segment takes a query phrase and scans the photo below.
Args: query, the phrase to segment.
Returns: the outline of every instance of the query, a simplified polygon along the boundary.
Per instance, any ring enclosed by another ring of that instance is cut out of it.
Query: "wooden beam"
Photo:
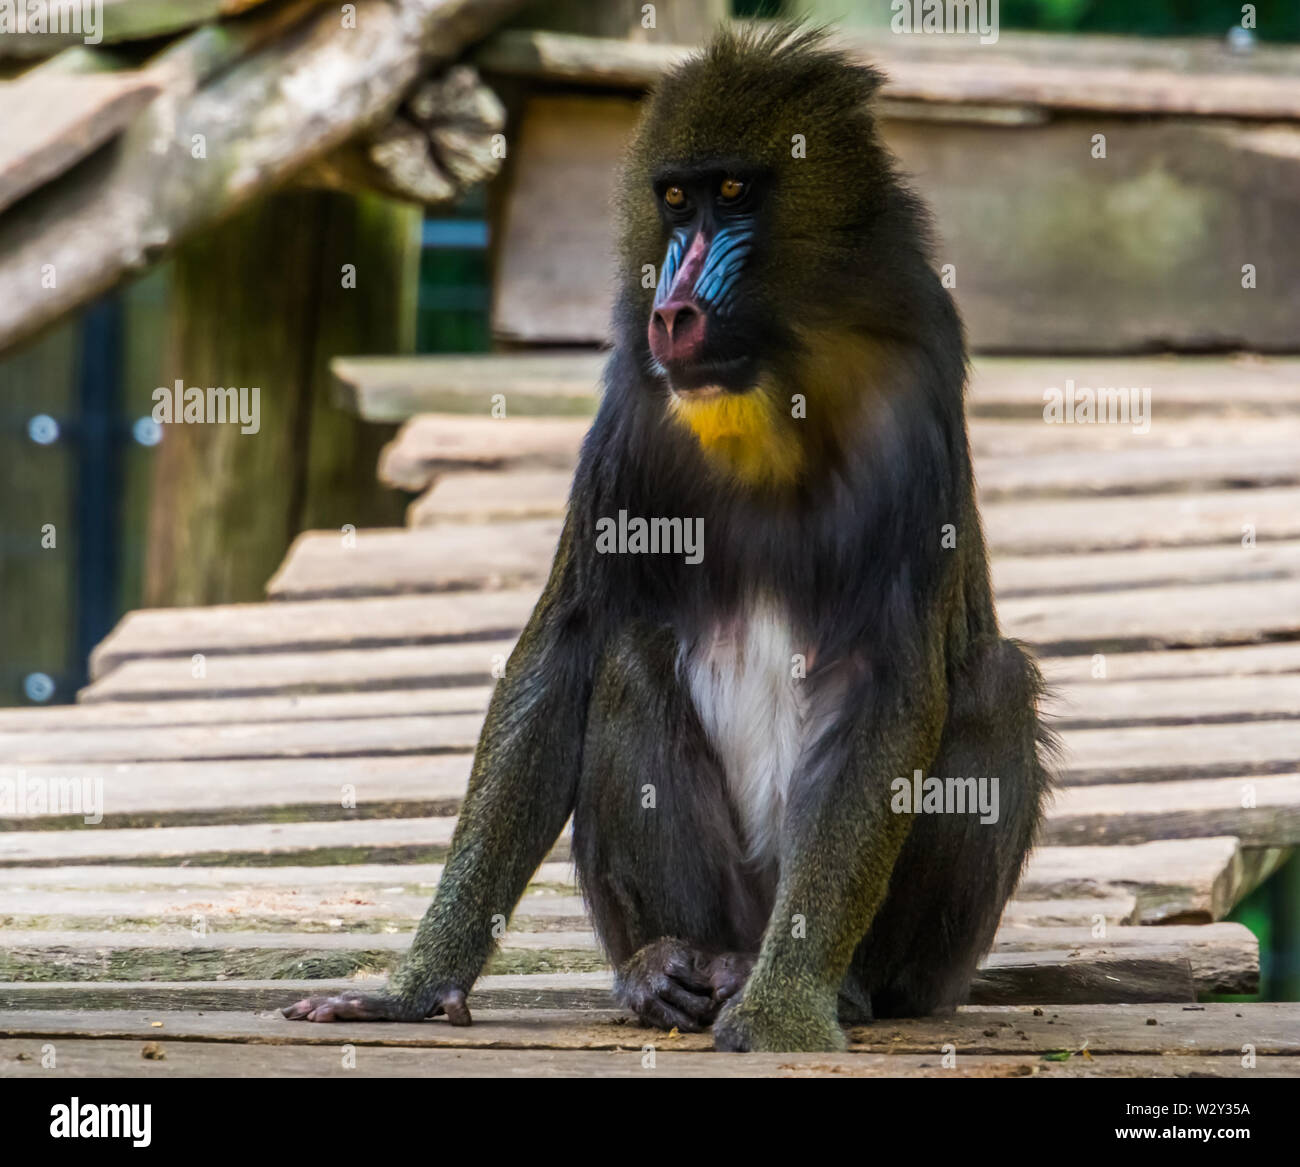
[[[977,38],[950,36],[940,49],[931,37],[893,35],[841,31],[834,40],[864,62],[880,66],[888,76],[882,97],[946,105],[976,103],[1118,113],[1300,119],[1300,84],[1294,80],[1299,67],[1295,50],[1272,49],[1249,74],[1239,69],[1231,51],[1200,46],[1200,53],[1189,53],[1185,42],[1161,46],[1125,44],[1126,38],[1003,33],[997,46],[980,45]],[[475,54],[484,70],[546,82],[636,91],[652,87],[663,73],[689,56],[689,48],[532,30],[511,30],[497,34]]]
[[[308,163],[386,121],[423,71],[446,62],[520,6],[517,0],[358,0],[356,28],[342,33],[336,10],[322,10],[289,36],[262,47],[195,92],[184,78],[168,81],[161,96],[110,151],[103,151],[36,200],[0,220],[0,347],[13,345],[128,275],[139,271],[194,231],[287,180]],[[194,142],[203,142],[204,158],[194,157]],[[58,282],[49,287],[51,267]]]
[[[4,107],[7,131],[0,143],[0,212],[64,171],[120,132],[159,93],[159,86],[146,74],[121,74],[74,76],[26,76],[10,82],[0,82],[0,105]]]

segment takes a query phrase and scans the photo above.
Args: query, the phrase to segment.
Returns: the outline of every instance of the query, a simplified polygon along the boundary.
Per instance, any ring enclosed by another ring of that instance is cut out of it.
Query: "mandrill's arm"
[[[284,1009],[285,1016],[297,1020],[417,1020],[445,1011],[452,1024],[470,1024],[465,999],[494,946],[494,925],[508,919],[529,880],[555,840],[572,810],[580,767],[591,674],[591,637],[580,606],[573,601],[572,539],[566,525],[546,589],[520,639],[495,690],[477,748],[468,789],[445,868],[433,902],[420,923],[411,948],[383,994],[350,993],[306,999]]]

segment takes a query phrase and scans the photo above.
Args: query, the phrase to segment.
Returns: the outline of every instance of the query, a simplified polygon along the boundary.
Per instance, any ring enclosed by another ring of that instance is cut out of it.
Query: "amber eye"
[[[685,192],[678,186],[670,186],[665,191],[663,197],[666,204],[670,207],[676,209],[682,207],[686,200]]]
[[[742,181],[732,178],[725,178],[719,188],[720,197],[726,201],[733,201],[738,198],[744,193],[745,185]]]

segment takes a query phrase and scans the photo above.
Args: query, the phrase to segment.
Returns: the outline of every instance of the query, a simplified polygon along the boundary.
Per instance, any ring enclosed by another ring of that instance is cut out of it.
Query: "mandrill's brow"
[[[669,186],[676,185],[686,187],[713,187],[726,178],[736,179],[751,184],[766,182],[770,177],[770,172],[767,168],[753,162],[740,159],[714,159],[699,163],[674,164],[656,170],[651,179],[651,184],[656,191],[661,191]]]

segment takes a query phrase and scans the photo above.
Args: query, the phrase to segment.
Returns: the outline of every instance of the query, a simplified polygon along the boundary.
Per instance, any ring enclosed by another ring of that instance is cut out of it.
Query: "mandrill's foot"
[[[307,998],[281,1009],[283,1016],[291,1020],[306,1020],[314,1022],[351,1021],[416,1021],[445,1013],[451,1025],[468,1026],[472,1022],[465,995],[461,989],[449,988],[438,992],[431,1006],[423,1008],[385,994],[365,994],[353,991]]]
[[[643,1023],[665,1029],[676,1028],[684,1032],[700,1032],[711,1023],[721,1007],[741,990],[753,966],[754,958],[746,954],[732,953],[719,954],[709,953],[674,938],[663,938],[641,948],[618,970],[615,992],[621,1003],[637,1014]]]
[[[794,999],[759,1002],[747,993],[729,1004],[719,1013],[713,1029],[715,1049],[730,1052],[766,1051],[778,1052],[833,1051],[845,1049],[846,1041],[838,1021],[835,998],[824,1004],[809,1002],[804,1004]]]

